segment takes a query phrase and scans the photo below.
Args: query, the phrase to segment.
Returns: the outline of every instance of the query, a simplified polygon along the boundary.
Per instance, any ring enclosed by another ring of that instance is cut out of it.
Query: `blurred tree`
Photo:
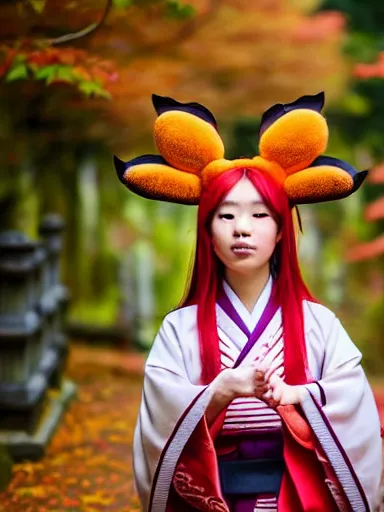
[[[322,6],[323,12],[336,9],[341,11],[347,19],[349,31],[344,43],[344,50],[351,70],[348,90],[342,99],[327,112],[329,120],[337,134],[337,146],[359,168],[373,169],[370,176],[358,194],[345,202],[346,209],[343,216],[335,216],[333,230],[335,234],[332,240],[338,239],[342,246],[340,254],[350,264],[343,283],[344,291],[344,299],[341,310],[350,327],[350,332],[364,350],[365,362],[368,370],[381,373],[384,363],[384,347],[381,341],[382,324],[382,312],[384,296],[384,270],[382,258],[373,258],[382,253],[381,245],[384,223],[380,213],[384,188],[380,178],[379,168],[384,159],[384,148],[382,141],[384,130],[384,93],[383,66],[384,34],[382,30],[384,22],[384,3],[379,0],[370,0],[363,2],[356,0],[326,0]],[[376,220],[368,224],[366,220]]]
[[[380,195],[365,207],[365,221],[372,222],[379,221],[378,231],[379,230],[381,234],[372,240],[357,244],[349,249],[346,255],[348,261],[352,262],[368,260],[384,254],[384,234],[382,234],[384,230],[384,198],[383,194],[384,190],[384,165],[379,165],[371,171],[369,178],[369,183],[375,186],[379,191]]]
[[[118,259],[109,235],[110,226],[122,217],[122,204],[133,200],[118,183],[112,169],[110,154],[114,152],[125,158],[153,150],[151,132],[155,114],[148,98],[152,92],[175,97],[181,101],[197,100],[213,110],[221,122],[224,136],[229,133],[234,115],[254,116],[277,101],[290,101],[300,95],[326,90],[329,99],[336,99],[342,92],[347,73],[340,47],[344,36],[344,18],[337,12],[311,14],[319,2],[303,0],[264,0],[254,3],[243,0],[145,0],[115,0],[106,17],[106,0],[64,1],[24,0],[20,2],[2,2],[0,8],[3,23],[0,28],[2,59],[0,63],[3,80],[0,103],[0,139],[2,175],[0,190],[0,205],[4,227],[13,226],[36,234],[37,215],[53,209],[65,215],[68,226],[66,241],[65,276],[79,304],[96,298],[105,303],[106,311],[92,303],[92,312],[99,318],[112,318],[116,314]],[[158,297],[164,297],[169,275],[184,275],[189,259],[181,236],[178,247],[173,246],[173,237],[154,236],[155,252],[162,255],[164,272],[158,283]],[[150,202],[143,200],[143,224],[152,222]],[[172,264],[171,252],[180,248],[178,263]],[[128,241],[135,235],[134,227],[123,235]],[[78,39],[66,34],[89,35]],[[166,215],[176,215],[172,209]]]
[[[384,160],[384,148],[382,141],[384,130],[384,34],[382,30],[384,22],[384,4],[378,0],[369,0],[363,4],[357,0],[326,0],[322,8],[338,9],[345,13],[350,26],[350,30],[345,46],[346,53],[349,57],[352,69],[350,93],[338,105],[333,108],[329,114],[330,119],[337,127],[345,143],[352,146],[356,156],[357,161],[368,168],[374,163],[379,164]],[[356,236],[365,238],[367,242],[359,246],[355,246],[348,251],[347,255],[348,261],[356,261],[361,259],[370,258],[380,253],[380,238],[368,243],[369,239],[377,233],[383,231],[384,225],[381,214],[383,203],[381,199],[384,191],[381,167],[380,165],[372,171],[362,194],[363,207],[368,204],[365,211],[365,220],[369,221],[378,220],[376,228],[361,230]]]
[[[143,141],[143,135],[147,137],[153,121],[153,109],[148,99],[156,84],[155,93],[174,96],[181,101],[195,100],[209,107],[222,123],[231,122],[234,116],[257,116],[272,104],[281,101],[289,101],[298,96],[325,89],[330,99],[337,97],[342,90],[345,77],[345,68],[340,52],[344,21],[338,13],[330,13],[311,16],[304,12],[301,1],[293,3],[280,0],[251,3],[244,0],[228,0],[224,2],[215,2],[215,11],[196,27],[193,33],[176,30],[176,43],[170,44],[163,41],[165,32],[173,40],[174,27],[162,18],[157,18],[157,23],[150,23],[146,13],[131,18],[132,31],[124,19],[124,27],[129,35],[129,43],[122,47],[121,57],[129,60],[130,65],[121,69],[121,80],[111,86],[115,99],[108,112],[114,121],[125,126],[112,142],[115,147],[129,152]],[[207,0],[190,2],[202,18],[206,10],[213,8]],[[140,49],[136,43],[144,39],[155,48],[160,48],[161,53]],[[135,35],[140,29],[140,39]],[[130,84],[128,95],[126,84]]]
[[[105,96],[112,93],[114,101],[110,103],[84,102],[78,97],[72,98],[66,108],[100,109],[104,117],[98,118],[97,129],[90,122],[87,136],[107,136],[114,146],[130,150],[141,141],[145,145],[153,117],[152,108],[148,99],[156,84],[156,93],[177,96],[181,101],[194,99],[208,105],[222,119],[230,119],[233,114],[257,115],[276,101],[287,101],[298,95],[326,88],[329,97],[334,98],[340,93],[345,75],[340,49],[343,34],[344,18],[337,12],[321,13],[314,16],[306,12],[307,1],[266,0],[252,4],[243,0],[192,0],[187,3],[170,0],[154,0],[140,1],[116,0],[106,16],[106,2],[101,0],[81,2],[40,1],[34,15],[30,11],[34,4],[26,0],[21,4],[31,9],[20,20],[14,3],[5,3],[0,38],[6,42],[17,29],[15,41],[3,46],[2,72],[6,80],[37,79],[62,89],[64,83],[72,84],[88,95]],[[81,35],[86,25],[94,29],[91,35],[79,41],[83,49],[63,47],[55,42],[65,43],[69,38],[57,34],[71,30]],[[98,24],[90,20],[101,20]]]
[[[328,113],[332,122],[339,127],[343,138],[347,143],[364,149],[369,152],[374,161],[379,162],[384,158],[384,148],[381,141],[384,130],[384,81],[382,80],[383,58],[379,53],[384,50],[384,34],[382,29],[384,22],[384,3],[380,0],[368,0],[363,3],[359,0],[326,0],[322,5],[323,12],[336,9],[344,13],[347,19],[349,31],[344,43],[345,53],[349,60],[351,70],[349,91],[339,103]]]
[[[3,7],[2,17],[7,23],[3,24],[0,31],[2,64],[0,68],[0,77],[4,77],[5,81],[9,82],[28,79],[43,80],[47,85],[54,84],[71,84],[88,96],[110,97],[104,85],[116,78],[116,74],[111,68],[111,64],[95,56],[91,56],[85,51],[70,47],[64,48],[56,47],[89,35],[102,25],[108,14],[113,0],[106,0],[105,8],[99,21],[82,30],[56,37],[40,36],[39,17],[47,18],[48,5],[46,0],[27,0],[23,2],[7,3]],[[17,32],[10,36],[10,28]]]

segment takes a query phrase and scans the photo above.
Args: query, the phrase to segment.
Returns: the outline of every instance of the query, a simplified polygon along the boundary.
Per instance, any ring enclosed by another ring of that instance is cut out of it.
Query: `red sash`
[[[277,408],[283,423],[284,445],[284,457],[287,469],[284,475],[278,501],[278,512],[350,512],[351,508],[332,468],[307,422],[301,415],[295,406],[284,406]],[[221,429],[225,415],[224,410],[209,430],[205,418],[201,420],[186,445],[179,460],[175,471],[167,505],[166,512],[195,512],[196,510],[206,512],[230,512],[221,492],[218,470],[217,455],[213,441]]]

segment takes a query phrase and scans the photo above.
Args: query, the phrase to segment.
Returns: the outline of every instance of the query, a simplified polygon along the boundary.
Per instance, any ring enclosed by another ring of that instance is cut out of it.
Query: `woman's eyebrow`
[[[240,206],[241,204],[240,202],[234,201],[224,200],[220,205],[220,207],[225,206]],[[261,201],[252,201],[248,203],[245,204],[248,204],[252,206],[264,206],[264,203]]]
[[[227,201],[223,201],[220,205],[220,207],[223,206],[239,206],[239,203],[235,201],[231,201],[225,200]]]

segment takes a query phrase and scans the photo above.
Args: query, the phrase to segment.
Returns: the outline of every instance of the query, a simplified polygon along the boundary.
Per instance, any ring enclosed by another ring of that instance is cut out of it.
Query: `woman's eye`
[[[268,214],[266,213],[257,213],[253,215],[256,218],[263,218],[268,216]]]
[[[232,220],[234,217],[234,215],[232,214],[219,214],[219,218],[221,219]]]

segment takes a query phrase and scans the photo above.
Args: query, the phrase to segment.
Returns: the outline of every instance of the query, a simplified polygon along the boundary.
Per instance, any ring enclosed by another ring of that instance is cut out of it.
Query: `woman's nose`
[[[234,227],[234,236],[239,237],[246,237],[251,235],[251,228],[250,224],[248,220],[244,218],[240,218],[236,223]]]
[[[237,238],[241,238],[239,237],[243,238],[251,236],[250,233],[243,231],[236,231],[235,229],[234,236]]]

